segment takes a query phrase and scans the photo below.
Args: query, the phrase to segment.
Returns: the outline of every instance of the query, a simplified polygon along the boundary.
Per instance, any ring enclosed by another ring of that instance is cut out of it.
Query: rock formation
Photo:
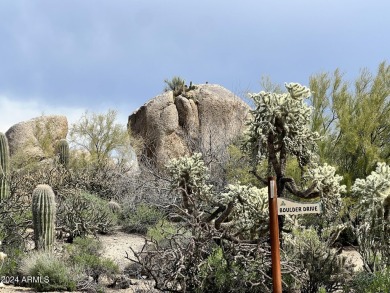
[[[66,138],[68,131],[68,122],[66,116],[51,115],[53,116],[43,116],[13,125],[6,133],[9,144],[10,155],[12,156],[20,152],[31,157],[43,159],[46,157],[45,152],[49,149],[54,147],[54,145],[58,140]]]
[[[233,139],[242,134],[249,111],[249,106],[231,92],[219,85],[203,84],[174,98],[172,91],[165,92],[148,102],[128,117],[128,129],[134,135],[140,135],[144,141],[144,154],[151,159],[159,166],[165,165],[169,159],[192,153],[193,151],[214,152],[223,151]]]

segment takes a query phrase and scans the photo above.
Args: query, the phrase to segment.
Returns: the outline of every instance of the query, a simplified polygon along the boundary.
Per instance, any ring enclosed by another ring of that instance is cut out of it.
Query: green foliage
[[[147,232],[147,236],[155,241],[159,247],[167,247],[169,243],[168,239],[169,239],[173,238],[171,237],[176,234],[179,228],[175,223],[170,222],[165,219],[160,219],[155,225],[148,228]]]
[[[157,223],[163,218],[163,213],[156,208],[152,206],[146,204],[140,203],[136,208],[132,207],[125,207],[122,213],[122,225],[124,229],[128,233],[137,233],[146,234],[149,228],[153,227]]]
[[[117,112],[113,110],[108,110],[107,114],[98,114],[85,112],[79,121],[72,125],[69,133],[71,140],[75,145],[88,153],[87,162],[96,164],[99,168],[109,163],[109,158],[114,159],[115,155],[118,155],[117,162],[125,163],[126,159],[125,154],[130,152],[130,148],[131,138],[125,127],[117,123],[116,124]]]
[[[26,258],[23,259],[20,265],[20,270],[26,281],[27,285],[32,287],[38,291],[42,292],[51,291],[72,291],[76,290],[77,281],[79,280],[78,274],[79,272],[63,260],[53,254],[43,251],[30,253]],[[41,281],[27,282],[29,276]]]
[[[10,188],[9,184],[10,176],[10,156],[9,152],[8,141],[4,133],[0,133],[0,201],[9,197],[10,193]]]
[[[301,230],[294,229],[292,234],[285,235],[285,240],[283,258],[294,262],[297,269],[299,267],[300,275],[299,282],[294,285],[290,285],[291,287],[299,290],[304,293],[317,293],[321,288],[325,288],[327,292],[333,292],[341,287],[349,277],[351,273],[348,269],[348,265],[345,259],[341,257],[336,249],[330,247],[326,240],[319,237],[315,229],[309,228]]]
[[[54,133],[56,133],[55,124],[51,123],[50,118],[46,120],[44,116],[42,116],[43,120],[36,120],[33,130],[34,137],[36,138],[36,141],[28,142],[33,145],[38,146],[43,152],[44,157],[49,158],[53,158],[55,154],[55,140]],[[40,158],[36,158],[39,160]]]
[[[261,259],[246,261],[240,256],[233,258],[220,247],[213,248],[213,250],[204,262],[200,265],[199,277],[201,281],[200,286],[194,290],[197,292],[214,292],[218,293],[231,292],[249,293],[260,292],[266,292],[265,289],[259,290],[259,284],[255,285],[261,277],[259,275],[259,268],[261,272]]]
[[[242,151],[239,146],[235,144],[230,144],[228,148],[229,159],[226,165],[226,171],[227,181],[230,183],[235,184],[239,183],[245,185],[250,184],[248,185],[259,186],[259,182],[250,172],[253,168],[250,163],[247,157]]]
[[[390,269],[385,269],[387,270],[380,271],[373,273],[363,272],[357,273],[354,277],[351,282],[345,286],[344,291],[346,293],[352,292],[357,293],[385,293],[389,292],[390,286]]]
[[[164,82],[167,85],[164,89],[165,93],[167,91],[171,91],[173,92],[173,96],[176,97],[180,95],[186,96],[187,98],[187,93],[197,88],[194,84],[193,86],[192,80],[189,85],[188,87],[185,83],[185,80],[180,77],[176,76],[174,76],[171,80],[165,79]],[[188,98],[193,98],[190,96],[188,96]]]
[[[18,271],[19,263],[25,256],[25,254],[21,248],[9,246],[8,245],[1,249],[7,256],[2,264],[1,260],[0,263],[0,276],[17,276]]]
[[[108,206],[108,202],[105,200],[98,197],[98,196],[81,191],[70,191],[69,194],[61,194],[61,198],[59,200],[58,212],[57,219],[58,225],[64,233],[68,233],[68,241],[72,242],[75,237],[79,236],[96,235],[96,233],[108,233],[112,231],[117,222],[117,215],[112,212]]]
[[[55,240],[55,226],[56,208],[55,197],[54,193],[52,189],[49,185],[38,185],[34,190],[32,194],[32,208],[34,231],[34,237],[35,245],[36,249],[40,250],[41,249],[48,250],[52,249],[53,244]]]
[[[81,268],[87,276],[92,276],[95,282],[98,282],[99,276],[104,275],[110,277],[119,272],[119,267],[112,260],[102,257],[101,256],[102,245],[97,239],[77,237],[72,244],[67,245],[66,249],[68,253],[70,262],[75,266]]]
[[[173,92],[174,97],[178,96],[183,92],[185,91],[185,80],[177,76],[175,76],[170,80],[167,79],[163,81],[167,85],[164,90],[167,91],[172,90]]]
[[[377,161],[389,161],[390,148],[388,144],[388,138],[390,134],[390,120],[388,119],[390,111],[390,102],[388,98],[390,94],[390,66],[383,62],[379,65],[376,75],[371,74],[368,70],[362,70],[360,75],[353,84],[346,82],[338,69],[333,74],[323,73],[310,77],[310,87],[313,91],[311,102],[314,108],[312,115],[312,129],[325,136],[319,144],[320,155],[323,161],[338,166],[338,170],[345,179],[345,183],[349,190],[355,179],[366,177],[374,168]]]
[[[198,292],[205,292],[205,290],[208,292],[228,292],[232,286],[234,282],[234,278],[232,278],[232,274],[237,268],[236,266],[232,265],[229,266],[227,261],[224,257],[223,250],[218,246],[211,254],[207,259],[200,272],[201,278],[205,280],[202,285]]]
[[[57,149],[59,157],[59,163],[63,165],[66,168],[68,168],[69,164],[69,154],[70,150],[69,149],[69,145],[66,139],[61,139],[58,143]]]

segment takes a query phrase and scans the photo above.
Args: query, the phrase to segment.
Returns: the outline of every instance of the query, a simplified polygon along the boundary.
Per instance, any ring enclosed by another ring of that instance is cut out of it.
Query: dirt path
[[[110,235],[103,235],[99,236],[99,240],[103,243],[103,251],[102,256],[109,258],[115,261],[118,265],[122,272],[126,266],[130,264],[129,260],[125,258],[127,252],[130,258],[133,258],[134,256],[130,248],[137,252],[141,250],[145,242],[145,238],[142,236],[132,234],[128,234],[117,230],[114,234]]]

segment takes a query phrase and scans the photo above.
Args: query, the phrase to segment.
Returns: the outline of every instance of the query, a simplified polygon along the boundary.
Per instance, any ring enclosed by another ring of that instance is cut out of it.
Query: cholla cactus
[[[209,178],[208,171],[207,167],[205,166],[200,153],[195,153],[189,157],[183,157],[176,159],[171,160],[168,164],[167,167],[173,180],[173,187],[178,187],[184,184],[189,184],[194,187],[199,187],[205,184],[206,180]]]
[[[225,205],[233,203],[235,208],[229,216],[232,226],[235,231],[247,231],[254,232],[262,227],[267,227],[269,221],[268,208],[268,189],[264,188],[260,189],[256,187],[243,185],[228,185],[226,192],[222,193],[218,196],[219,202]],[[230,225],[228,222],[226,225]]]
[[[318,166],[314,168],[308,170],[304,177],[313,183],[316,189],[320,193],[322,206],[322,212],[325,217],[330,221],[335,221],[338,216],[342,206],[341,194],[346,192],[346,186],[341,184],[342,176],[336,174],[336,168],[325,163],[323,166]]]
[[[358,197],[361,206],[367,208],[366,212],[374,208],[382,208],[385,202],[390,196],[390,166],[386,165],[386,163],[378,163],[376,170],[371,173],[366,179],[357,179],[352,188],[353,195]]]
[[[34,236],[35,246],[37,250],[43,249],[46,250],[50,250],[54,242],[55,234],[55,220],[56,208],[55,197],[54,193],[52,189],[49,185],[42,184],[37,186],[34,190],[32,196],[32,212],[33,216]]]
[[[168,168],[172,177],[172,188],[180,191],[183,199],[183,207],[188,213],[198,217],[198,221],[205,221],[211,224],[212,223],[217,230],[223,230],[233,235],[245,236],[253,239],[257,236],[260,227],[268,224],[267,216],[268,210],[268,193],[267,188],[259,189],[255,187],[242,185],[230,185],[226,187],[226,192],[219,194],[214,193],[211,185],[207,184],[208,174],[208,170],[201,158],[201,154],[196,153],[192,156],[175,159],[168,164]],[[210,210],[213,210],[212,215],[210,215]]]
[[[311,93],[309,89],[296,83],[290,83],[285,85],[289,93],[278,94],[263,91],[257,94],[251,94],[250,96],[254,101],[256,108],[251,111],[252,115],[251,119],[248,124],[249,128],[246,132],[246,141],[244,145],[244,149],[251,153],[254,160],[256,161],[268,158],[270,151],[278,152],[277,148],[281,150],[283,148],[286,153],[296,156],[301,166],[306,165],[312,158],[315,155],[312,150],[315,146],[315,142],[320,138],[318,132],[311,132],[309,128],[312,109],[304,103],[304,99],[308,98]],[[269,150],[270,144],[277,147],[273,150]]]
[[[389,266],[390,262],[390,229],[389,225],[390,217],[390,167],[384,163],[378,163],[376,170],[364,179],[357,179],[352,187],[352,194],[358,198],[358,203],[356,207],[359,220],[355,230],[359,244],[359,249],[367,270],[376,271]]]
[[[212,186],[206,183],[209,176],[207,167],[205,166],[200,153],[196,153],[189,157],[183,157],[178,159],[174,159],[169,162],[167,166],[172,179],[172,188],[180,191],[182,195],[184,208],[191,213],[194,207],[195,199],[208,201],[212,195]]]
[[[9,152],[8,141],[4,133],[0,133],[0,200],[4,199],[8,197],[9,197],[10,192],[9,183]]]

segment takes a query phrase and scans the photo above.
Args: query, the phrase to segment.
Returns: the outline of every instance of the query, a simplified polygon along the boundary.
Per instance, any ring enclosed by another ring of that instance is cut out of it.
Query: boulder
[[[249,114],[249,106],[234,94],[221,86],[213,84],[203,84],[174,98],[172,91],[165,92],[148,102],[129,116],[128,127],[132,134],[141,136],[144,141],[144,154],[159,166],[165,165],[169,159],[191,154],[196,151],[217,152],[226,150],[229,143],[243,133],[246,120]]]
[[[10,154],[12,156],[16,154],[21,153],[30,157],[41,159],[47,158],[47,149],[54,148],[58,140],[66,138],[68,131],[68,122],[66,116],[51,115],[53,116],[43,116],[39,117],[13,125],[6,133],[9,144]]]

